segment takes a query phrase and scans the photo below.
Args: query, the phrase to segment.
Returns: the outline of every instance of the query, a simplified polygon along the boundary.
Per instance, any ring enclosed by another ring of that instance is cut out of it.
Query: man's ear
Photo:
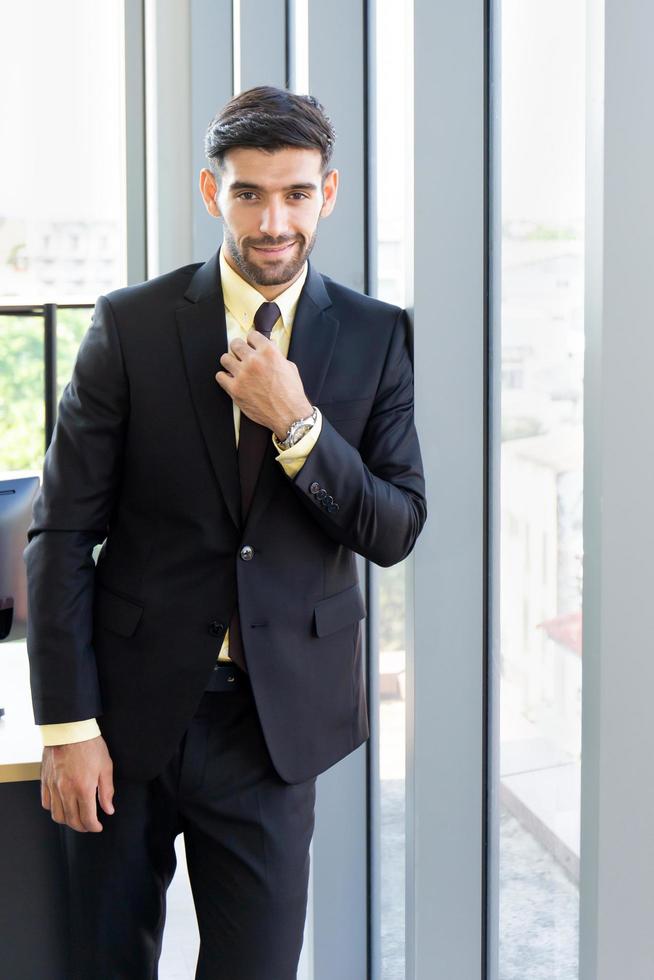
[[[327,217],[332,211],[335,205],[337,196],[339,180],[339,172],[335,169],[331,169],[325,176],[323,180],[323,204],[320,211],[320,217]]]
[[[200,190],[208,213],[214,217],[222,217],[217,203],[218,189],[216,178],[212,171],[204,167],[200,172],[199,183]]]

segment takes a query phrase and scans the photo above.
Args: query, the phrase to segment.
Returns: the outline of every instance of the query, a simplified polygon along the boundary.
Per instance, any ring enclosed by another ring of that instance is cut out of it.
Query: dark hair
[[[323,176],[328,169],[335,139],[335,131],[322,105],[313,96],[301,95],[271,86],[259,86],[242,92],[230,100],[216,115],[207,128],[204,144],[205,154],[215,174],[221,169],[225,153],[233,147],[257,147],[271,152],[289,146],[296,146],[320,150]]]

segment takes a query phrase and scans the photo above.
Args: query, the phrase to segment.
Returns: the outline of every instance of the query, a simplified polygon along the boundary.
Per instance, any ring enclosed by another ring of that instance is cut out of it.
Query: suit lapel
[[[288,354],[288,358],[297,365],[308,398],[314,405],[318,402],[333,353],[339,330],[339,321],[328,312],[331,302],[321,275],[309,264],[307,277],[299,299],[294,320]],[[245,534],[264,513],[271,495],[280,480],[286,479],[275,457],[277,453],[271,439],[264,458],[244,531]]]
[[[234,430],[232,400],[215,380],[215,374],[220,368],[220,357],[228,348],[223,296],[220,281],[219,253],[217,251],[194,275],[184,297],[189,302],[176,311],[178,329],[191,396],[210,460],[232,519],[237,527],[241,528],[240,484]],[[328,312],[331,302],[321,275],[309,264],[307,278],[298,302],[287,359],[296,363],[308,398],[315,405],[318,401],[338,337],[339,321]],[[277,452],[270,440],[262,465],[250,510],[245,524],[244,533],[262,516],[277,482],[285,478],[275,457]]]
[[[191,302],[176,311],[177,323],[189,386],[196,413],[210,459],[230,514],[236,526],[241,527],[240,487],[234,429],[232,400],[215,379],[215,374],[220,368],[220,356],[228,350],[225,316],[220,277],[218,255],[218,251],[194,275],[184,297]]]
[[[314,404],[319,401],[320,395],[333,353],[339,330],[339,322],[328,310],[332,304],[321,276],[310,263],[307,278],[297,306],[288,354],[288,358],[297,365],[308,399]]]

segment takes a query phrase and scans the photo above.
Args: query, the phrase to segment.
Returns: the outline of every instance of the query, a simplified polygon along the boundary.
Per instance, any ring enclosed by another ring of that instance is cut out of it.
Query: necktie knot
[[[264,302],[259,306],[254,317],[254,328],[269,339],[274,324],[281,315],[280,309],[276,303],[272,302]]]

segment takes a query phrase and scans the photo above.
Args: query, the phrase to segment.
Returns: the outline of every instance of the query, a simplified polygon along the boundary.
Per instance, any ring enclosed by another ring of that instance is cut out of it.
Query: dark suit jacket
[[[323,412],[322,432],[300,473],[290,479],[276,460],[271,440],[248,517],[242,526],[232,402],[213,377],[228,345],[217,253],[209,260],[100,297],[63,396],[25,551],[29,586],[28,648],[35,720],[38,725],[97,717],[118,774],[145,779],[154,777],[171,757],[201,697],[238,595],[245,653],[258,713],[274,766],[285,782],[298,782],[318,774],[360,745],[369,736],[359,637],[364,610],[354,552],[386,567],[409,554],[426,518],[423,471],[413,416],[413,384],[405,314],[400,309],[357,293],[319,274],[311,265],[298,303],[288,357],[297,364],[307,395]],[[245,544],[255,549],[251,561],[239,557]],[[96,565],[91,550],[104,540]]]

